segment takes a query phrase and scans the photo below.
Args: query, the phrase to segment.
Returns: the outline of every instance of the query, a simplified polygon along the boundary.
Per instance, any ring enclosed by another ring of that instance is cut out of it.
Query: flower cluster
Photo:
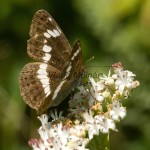
[[[70,99],[69,104],[69,111],[67,116],[65,117],[62,116],[62,111],[59,115],[56,111],[51,113],[52,121],[49,123],[47,115],[41,115],[39,118],[42,124],[38,131],[40,135],[40,139],[33,139],[29,141],[29,145],[35,150],[85,150],[87,149],[86,146],[88,142],[92,139],[94,135],[99,135],[100,133],[109,134],[110,129],[116,131],[117,131],[116,126],[116,122],[118,122],[126,116],[126,108],[122,106],[122,100],[127,99],[133,89],[139,86],[139,82],[134,80],[135,74],[129,71],[124,70],[121,63],[117,63],[113,65],[113,74],[109,71],[108,75],[102,75],[97,82],[91,76],[89,79],[89,84],[83,86],[83,85],[79,86],[74,96]]]

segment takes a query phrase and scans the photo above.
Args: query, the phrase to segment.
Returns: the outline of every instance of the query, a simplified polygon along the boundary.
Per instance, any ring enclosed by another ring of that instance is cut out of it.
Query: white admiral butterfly
[[[60,104],[69,94],[74,86],[74,84],[78,81],[79,77],[84,71],[82,59],[82,54],[79,40],[75,44],[72,49],[68,41],[63,33],[60,28],[52,17],[44,10],[40,10],[35,13],[33,18],[30,30],[30,38],[27,42],[27,51],[29,56],[39,62],[29,63],[23,67],[19,77],[20,90],[24,101],[32,108],[37,110],[40,114],[50,107],[56,106]]]

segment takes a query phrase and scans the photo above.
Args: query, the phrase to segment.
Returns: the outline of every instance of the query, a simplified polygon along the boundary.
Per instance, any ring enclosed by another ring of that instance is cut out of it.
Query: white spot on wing
[[[53,31],[49,30],[46,31],[51,35],[51,36],[56,37],[56,35]]]
[[[45,38],[44,43],[47,43],[47,40]]]
[[[74,59],[78,54],[80,51],[80,49],[78,49],[73,55],[71,58],[71,60],[75,60]]]
[[[49,91],[50,92],[49,86],[48,86],[44,88],[45,93],[46,95]]]
[[[61,31],[57,26],[57,30],[59,31],[60,34],[61,32]]]
[[[39,74],[37,77],[37,78],[42,79],[47,79],[47,74]]]
[[[67,80],[65,80],[61,81],[61,82],[56,89],[52,98],[52,100],[54,100],[58,94],[61,89],[61,88],[66,81]]]
[[[46,32],[45,31],[44,35],[46,38],[50,38],[52,36]]]
[[[47,45],[44,45],[43,47],[43,51],[46,52],[50,52],[52,49],[53,48]]]
[[[43,63],[44,64],[40,64],[39,68],[40,66],[40,69],[45,69],[45,71],[48,65]]]
[[[47,73],[45,69],[39,69],[37,72],[37,74],[42,75],[47,75]]]
[[[57,37],[58,36],[60,35],[60,34],[58,30],[54,29],[53,31]]]
[[[72,67],[71,65],[67,68],[66,73],[64,78],[66,79],[69,75]]]
[[[47,78],[45,79],[40,79],[40,80],[42,84],[49,85],[49,79]]]
[[[52,18],[49,17],[48,20],[51,21],[52,21]]]
[[[53,31],[49,30],[47,30],[48,34],[52,36],[53,37],[57,37],[61,34],[60,33],[58,30],[54,29]]]
[[[72,67],[71,65],[67,68],[66,72],[70,72],[70,71]]]
[[[49,30],[47,28],[47,32],[44,32],[44,36],[47,38],[50,38],[52,35],[52,37],[56,37],[60,36],[61,32],[61,31],[57,26],[57,29]]]
[[[51,56],[50,54],[46,53],[45,52],[45,56],[43,58],[44,61],[46,62],[50,60]]]
[[[44,92],[46,95],[46,97],[49,96],[50,92],[51,93],[50,87],[50,83],[47,71],[46,70],[48,66],[49,65],[42,63],[44,64],[40,64],[39,67],[39,69],[37,71],[37,77],[40,81],[44,90]]]
[[[37,38],[38,36],[37,32],[34,36],[34,38]]]
[[[42,88],[45,88],[49,85],[46,84],[41,85],[44,87]]]
[[[49,90],[46,94],[46,97],[52,92],[50,91]]]

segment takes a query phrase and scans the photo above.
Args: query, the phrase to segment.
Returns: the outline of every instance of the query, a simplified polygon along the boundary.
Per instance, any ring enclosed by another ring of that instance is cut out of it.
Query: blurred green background
[[[77,38],[81,40],[84,58],[85,61],[95,55],[95,59],[86,64],[87,68],[91,71],[95,72],[97,71],[107,73],[110,67],[106,67],[116,62],[121,61],[126,69],[133,71],[136,75],[141,84],[139,88],[133,92],[129,100],[124,101],[124,104],[127,108],[127,117],[117,125],[119,132],[111,132],[110,141],[111,150],[150,150],[150,144],[150,79],[150,0],[70,0],[5,0],[0,0],[0,118],[0,150],[27,150],[31,149],[27,143],[30,138],[38,137],[36,129],[41,125],[36,118],[36,113],[25,105],[19,93],[18,76],[23,66],[27,63],[31,61],[26,52],[26,42],[29,37],[29,30],[32,18],[35,12],[40,9],[45,9],[54,17],[72,45]]]

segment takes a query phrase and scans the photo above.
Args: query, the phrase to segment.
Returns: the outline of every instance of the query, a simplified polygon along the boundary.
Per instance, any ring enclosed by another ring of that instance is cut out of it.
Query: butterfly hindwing
[[[36,62],[34,63],[30,63],[24,66],[19,77],[20,86],[21,94],[22,95],[25,102],[31,107],[38,110],[44,102],[46,98],[53,94],[53,89],[56,89],[57,85],[58,86],[61,75],[60,71],[56,68],[45,63]],[[50,105],[50,101],[49,99],[49,103]]]

